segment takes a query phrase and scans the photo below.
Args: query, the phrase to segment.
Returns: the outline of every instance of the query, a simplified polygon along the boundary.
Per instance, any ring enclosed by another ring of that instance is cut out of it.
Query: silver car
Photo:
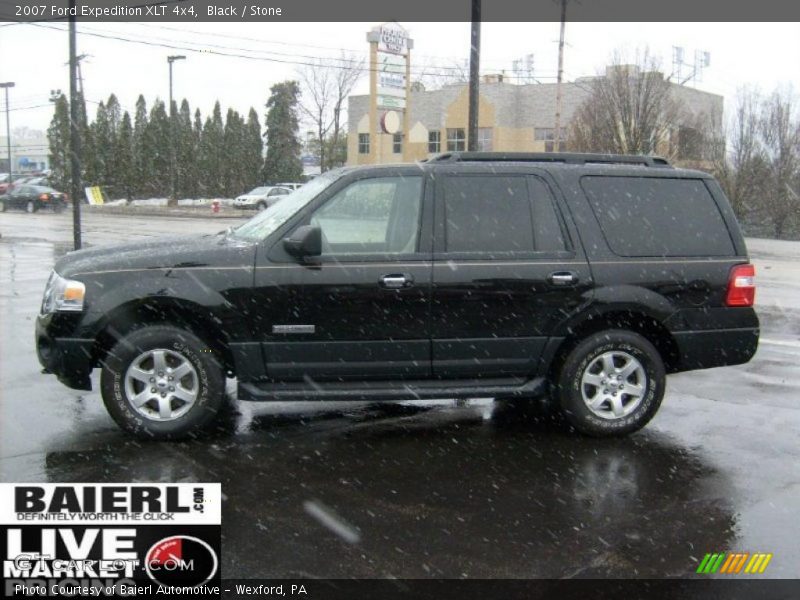
[[[275,203],[283,197],[293,192],[290,188],[279,186],[262,186],[256,188],[245,194],[239,196],[234,199],[233,205],[235,208],[264,210],[269,206]]]

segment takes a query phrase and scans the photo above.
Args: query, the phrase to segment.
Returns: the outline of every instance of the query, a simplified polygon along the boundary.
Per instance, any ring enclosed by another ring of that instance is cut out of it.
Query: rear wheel
[[[224,402],[225,381],[222,367],[206,344],[190,332],[167,326],[150,326],[133,332],[119,341],[106,358],[101,375],[101,391],[106,408],[114,419],[122,428],[143,438],[156,439],[179,439],[198,433],[213,421]]]
[[[6,205],[4,200],[0,199],[0,212],[5,212],[6,210]]]
[[[656,348],[644,336],[624,330],[606,330],[589,336],[574,347],[565,360],[558,375],[557,388],[557,398],[566,419],[580,432],[597,436],[624,435],[636,431],[645,426],[656,413],[664,396],[666,379],[663,362]]]
[[[25,208],[27,213],[31,214],[35,212],[36,212],[37,208],[36,203],[32,200],[27,202]]]

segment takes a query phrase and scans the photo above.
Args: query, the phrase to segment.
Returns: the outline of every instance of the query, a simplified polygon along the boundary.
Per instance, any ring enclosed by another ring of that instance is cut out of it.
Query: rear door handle
[[[389,289],[400,289],[410,287],[413,285],[414,281],[412,276],[405,274],[387,274],[382,277],[379,282],[382,287]]]
[[[548,277],[548,281],[553,285],[560,286],[570,286],[576,284],[578,280],[577,275],[573,272],[565,271],[552,272]]]

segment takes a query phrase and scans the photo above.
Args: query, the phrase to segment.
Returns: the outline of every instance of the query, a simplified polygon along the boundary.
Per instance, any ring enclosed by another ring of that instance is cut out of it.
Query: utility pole
[[[69,69],[70,91],[70,138],[71,186],[70,193],[73,209],[73,233],[74,249],[78,250],[82,247],[81,234],[81,211],[82,193],[80,157],[81,145],[79,125],[80,111],[77,83],[77,71],[79,67],[79,61],[76,52],[76,0],[70,0],[69,35]]]
[[[478,134],[479,88],[480,35],[481,25],[481,0],[472,0],[471,17],[471,41],[470,64],[469,97],[467,149],[471,151],[477,150]]]
[[[170,200],[175,202],[177,193],[176,188],[176,167],[175,128],[174,124],[177,111],[173,109],[173,63],[178,60],[185,60],[187,56],[181,55],[171,55],[167,57],[169,69],[169,118],[170,140],[170,173],[171,185]]]
[[[8,161],[9,181],[7,190],[10,190],[13,184],[13,166],[11,148],[11,135],[9,111],[9,89],[15,86],[15,82],[6,82],[0,83],[0,87],[5,90],[6,121],[7,139],[7,151]]]
[[[556,90],[556,105],[554,139],[554,152],[560,152],[561,134],[562,93],[563,71],[563,61],[565,37],[565,31],[567,0],[561,0],[561,10],[560,31],[558,55],[557,87]]]

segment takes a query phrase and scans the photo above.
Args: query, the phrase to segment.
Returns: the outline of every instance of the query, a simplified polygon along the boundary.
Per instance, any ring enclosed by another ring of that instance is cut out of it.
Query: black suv
[[[666,373],[744,363],[756,352],[760,327],[754,309],[754,271],[732,209],[716,181],[705,173],[674,168],[659,158],[603,155],[455,153],[417,164],[344,168],[328,172],[240,226],[219,234],[90,249],[68,254],[57,263],[47,285],[35,333],[41,364],[71,388],[89,389],[92,368],[101,367],[101,394],[112,417],[127,431],[153,438],[177,438],[210,424],[225,400],[225,377],[236,377],[240,400],[398,399],[537,396],[547,391],[576,430],[593,435],[625,434],[641,428],[653,417],[663,399]]]

